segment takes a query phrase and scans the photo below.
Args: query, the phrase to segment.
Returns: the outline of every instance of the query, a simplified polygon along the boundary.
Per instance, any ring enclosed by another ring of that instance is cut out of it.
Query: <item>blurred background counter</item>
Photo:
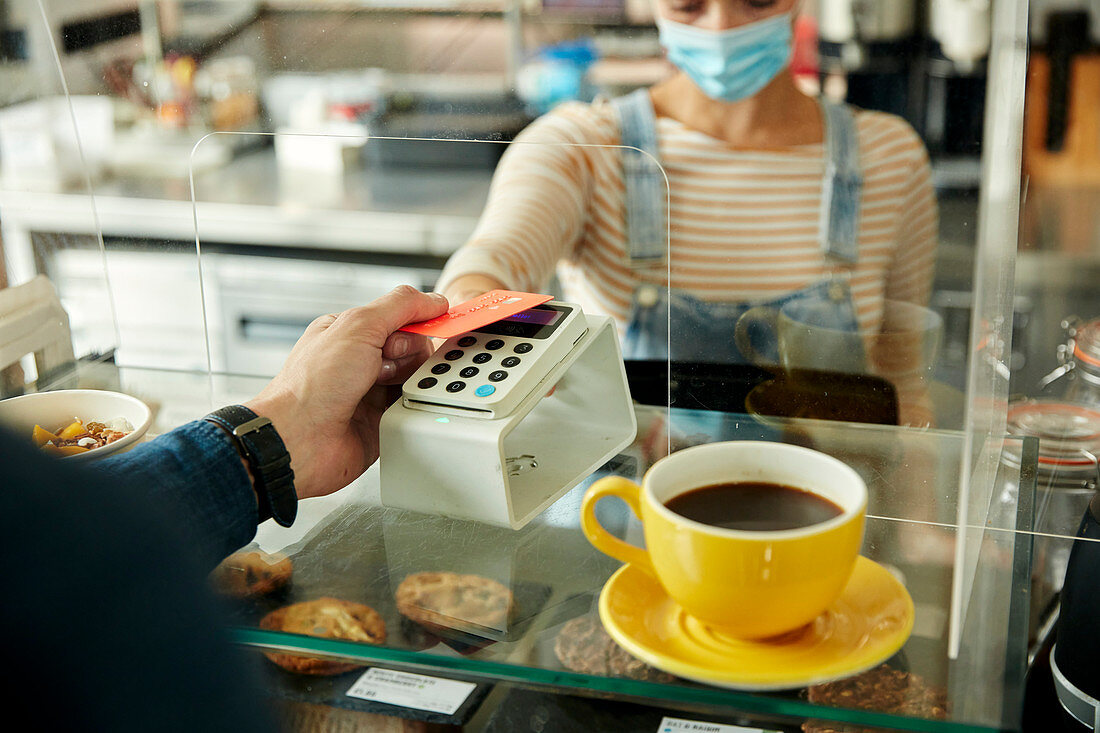
[[[104,263],[95,231],[102,230],[120,330],[125,338],[117,356],[124,362],[174,368],[205,368],[196,228],[199,240],[215,370],[233,372],[278,369],[288,347],[315,316],[365,302],[404,282],[430,290],[447,256],[468,239],[487,197],[490,169],[360,171],[340,178],[278,171],[272,146],[239,155],[226,165],[195,177],[198,206],[193,206],[188,178],[113,178],[95,184],[94,207],[84,192],[54,193],[10,191],[0,192],[4,245],[12,277],[46,271],[63,289],[76,338],[96,342],[95,330],[104,328],[102,277]]]

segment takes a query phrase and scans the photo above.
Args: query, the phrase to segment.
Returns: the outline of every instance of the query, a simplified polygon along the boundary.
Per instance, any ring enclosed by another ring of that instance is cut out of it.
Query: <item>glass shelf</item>
[[[886,664],[924,680],[924,694],[945,698],[947,714],[942,719],[903,716],[882,710],[832,707],[810,702],[805,689],[771,693],[740,692],[687,681],[660,681],[572,671],[555,654],[555,644],[566,622],[594,612],[601,588],[619,564],[593,548],[579,529],[579,504],[588,481],[572,491],[521,531],[378,506],[376,468],[336,496],[303,502],[301,518],[290,530],[264,524],[257,538],[260,548],[289,555],[295,568],[292,583],[278,594],[252,601],[235,601],[233,639],[251,647],[336,658],[478,682],[502,681],[557,693],[642,702],[661,707],[779,723],[797,723],[807,719],[917,731],[1010,730],[1017,729],[1028,643],[1028,589],[1031,547],[1028,534],[980,527],[962,530],[980,546],[979,567],[962,630],[965,641],[958,659],[949,659],[948,646],[957,489],[966,438],[965,433],[807,420],[758,420],[744,415],[674,411],[675,418],[707,427],[687,439],[673,435],[672,450],[718,438],[778,440],[809,445],[845,460],[863,475],[871,493],[863,554],[902,578],[916,606],[915,632]],[[507,628],[473,633],[468,629],[426,631],[398,613],[393,592],[408,574],[425,571],[447,571],[480,575],[508,585],[516,599],[516,612]],[[387,623],[387,643],[380,646],[259,629],[259,620],[275,607],[326,596],[369,604]],[[204,396],[218,402],[251,394],[263,380],[122,368],[122,388],[150,399],[160,394],[171,423],[206,410]],[[669,444],[663,438],[634,444],[596,473],[639,477]],[[999,479],[1014,485],[1024,480],[1020,492],[998,492],[1003,515],[1017,517],[1016,530],[1029,530],[1034,474],[1013,469]],[[619,535],[638,543],[641,527],[624,506],[612,501],[600,503],[601,521]],[[640,436],[659,434],[668,417],[665,409],[637,406]],[[186,394],[196,404],[183,406],[178,396]]]

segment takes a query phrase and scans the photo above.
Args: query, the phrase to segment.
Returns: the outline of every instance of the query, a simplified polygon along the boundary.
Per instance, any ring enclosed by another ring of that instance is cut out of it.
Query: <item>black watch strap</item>
[[[271,517],[281,526],[290,526],[294,521],[297,510],[297,495],[295,490],[289,454],[278,432],[267,418],[257,416],[253,411],[241,405],[231,405],[215,411],[205,416],[204,420],[217,424],[227,431],[237,443],[239,451],[249,464],[253,476],[259,507],[259,522]]]

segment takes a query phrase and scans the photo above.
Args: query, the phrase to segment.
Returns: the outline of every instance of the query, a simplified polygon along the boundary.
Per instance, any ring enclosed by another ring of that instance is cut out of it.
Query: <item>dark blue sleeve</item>
[[[200,420],[186,424],[122,454],[111,456],[90,465],[97,470],[125,480],[125,484],[139,490],[154,503],[165,507],[181,529],[189,538],[200,560],[211,568],[227,555],[249,542],[254,537],[258,519],[256,500],[248,474],[228,436],[214,424]]]
[[[128,476],[96,470],[94,463],[74,463],[44,456],[23,437],[0,431],[0,513],[6,524],[0,539],[0,561],[4,570],[3,600],[0,604],[0,629],[6,629],[4,653],[8,679],[18,674],[18,684],[4,691],[4,714],[13,720],[32,719],[39,730],[127,733],[262,733],[278,730],[263,695],[260,655],[235,646],[227,630],[231,618],[206,585],[207,565],[199,560],[192,528],[180,533],[175,507],[150,501],[144,484],[131,484]],[[165,478],[202,441],[191,427],[146,450],[150,463],[161,464]],[[130,466],[135,477],[155,475],[133,457],[114,469]],[[243,493],[238,475],[221,482],[225,493]],[[182,492],[185,481],[172,475],[171,485]],[[211,465],[229,464],[218,453]],[[210,491],[216,482],[208,481],[201,489]]]

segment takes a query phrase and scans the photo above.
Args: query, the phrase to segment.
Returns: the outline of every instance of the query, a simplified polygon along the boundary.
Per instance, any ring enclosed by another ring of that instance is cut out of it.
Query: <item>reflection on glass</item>
[[[984,79],[989,19],[979,10],[937,2],[926,13],[914,2],[879,4],[824,0],[799,6],[784,0],[765,8],[738,11],[720,29],[664,2],[528,3],[515,9],[496,2],[367,8],[325,3],[147,3],[114,19],[108,8],[89,7],[85,17],[49,7],[46,20],[67,39],[58,52],[78,120],[87,126],[84,164],[102,191],[158,201],[185,198],[187,170],[214,178],[219,202],[245,203],[274,180],[284,205],[356,210],[405,200],[406,187],[384,181],[361,185],[364,165],[399,176],[423,171],[416,188],[471,186],[460,174],[491,170],[506,148],[497,144],[443,145],[441,139],[510,140],[530,121],[525,64],[535,64],[546,89],[568,89],[567,100],[524,133],[523,140],[636,145],[656,157],[634,156],[630,175],[622,171],[624,151],[514,151],[500,168],[498,190],[473,237],[459,230],[428,245],[437,258],[466,243],[447,274],[404,278],[461,297],[455,278],[465,273],[468,293],[503,284],[555,294],[616,318],[628,352],[649,358],[726,363],[745,361],[730,334],[728,305],[759,305],[829,284],[829,301],[850,313],[859,331],[876,331],[884,297],[931,305],[945,314],[944,353],[956,356],[935,366],[941,396],[964,387],[958,348],[966,349],[976,178],[971,173],[979,149],[982,94],[966,80]],[[302,308],[267,328],[271,315],[211,325],[215,368],[270,372],[276,367],[225,363],[235,329],[283,340],[309,319]],[[32,22],[32,0],[7,19],[11,54],[25,54],[28,85],[52,62]],[[828,246],[829,217],[819,212],[859,179],[856,219],[836,217],[840,229],[855,226],[861,255],[853,265]],[[828,144],[829,114],[799,89],[854,105],[857,160],[845,163]],[[285,244],[303,244],[307,260],[315,250],[378,251],[370,226],[337,245],[320,235],[327,223],[285,235]],[[652,145],[622,128],[623,98],[639,87],[650,88],[656,123]],[[129,336],[121,349],[133,362],[196,367],[203,361],[137,347]],[[135,225],[131,244],[171,247],[190,241],[175,223],[154,239]],[[526,173],[541,165],[587,174],[559,190]],[[247,256],[273,234],[212,231]],[[765,39],[758,76],[737,75],[749,37]],[[463,204],[440,199],[429,205],[470,220],[480,215],[484,199]],[[202,136],[226,130],[287,133],[269,140],[228,135]],[[173,307],[194,314],[198,304],[173,296]],[[108,243],[126,227],[107,216]],[[723,35],[723,51],[706,48],[712,31]],[[395,144],[390,137],[425,138],[417,144]],[[266,165],[274,142],[278,176]],[[823,175],[826,159],[840,166],[836,175]],[[940,408],[940,426],[958,424]],[[589,104],[596,94],[615,102]]]
[[[882,89],[909,89],[920,70],[924,36],[937,40],[936,53],[953,72],[980,74],[988,44],[988,16],[967,17],[979,37],[963,44],[945,9],[937,9],[933,31],[917,28],[914,3],[902,3],[880,19],[867,17],[883,11],[830,2],[818,4],[820,50],[847,52],[844,64],[820,67],[825,81],[839,75],[851,83],[838,96],[875,110],[860,109],[828,94],[815,99],[803,91],[814,86],[802,61],[816,34],[810,17],[792,17],[796,3],[780,1],[760,9],[736,9],[718,22],[704,12],[709,3],[689,8],[654,2],[658,42],[670,64],[649,87],[589,103],[565,102],[538,119],[516,139],[495,171],[495,185],[473,238],[449,261],[438,286],[456,301],[494,287],[543,291],[558,276],[561,297],[616,319],[627,359],[732,365],[781,361],[776,329],[745,329],[744,338],[735,338],[735,324],[755,306],[777,310],[793,302],[829,315],[828,327],[868,337],[882,332],[890,300],[927,306],[931,303],[939,241],[938,210],[932,161],[920,135],[931,127],[908,105],[871,104],[861,92],[878,83]],[[922,397],[903,396],[899,420],[906,425],[935,424],[934,403],[925,384]],[[815,368],[851,373],[846,354],[822,354]],[[888,75],[882,73],[887,52],[902,56]],[[935,346],[912,358],[934,365]],[[863,364],[858,371],[881,375],[884,370]],[[581,146],[535,145],[569,140]],[[977,142],[964,148],[973,163]],[[624,145],[624,150],[601,149],[593,145]],[[858,55],[872,46],[880,57]]]

